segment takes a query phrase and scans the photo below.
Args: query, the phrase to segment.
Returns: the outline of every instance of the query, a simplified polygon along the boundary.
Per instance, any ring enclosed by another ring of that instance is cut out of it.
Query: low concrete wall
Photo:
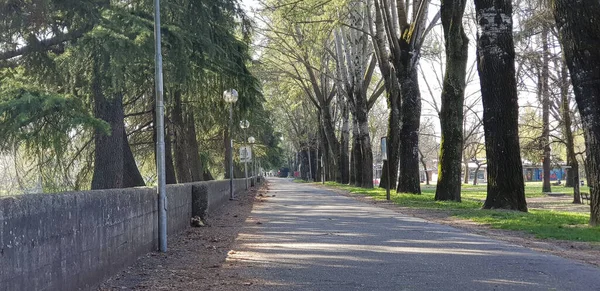
[[[70,290],[91,289],[108,277],[134,262],[139,256],[156,250],[158,245],[158,218],[156,189],[151,188],[129,188],[53,194],[37,194],[0,198],[0,291],[35,290]],[[171,185],[167,186],[168,204],[168,233],[172,235],[180,232],[189,226],[192,210],[193,188],[205,188],[204,197],[208,201],[204,216],[226,203],[229,196],[229,181],[216,181]],[[246,188],[244,179],[235,179],[235,187],[237,194]]]
[[[224,184],[223,181],[209,181],[193,185],[192,190],[192,199],[193,203],[192,208],[192,216],[198,216],[205,220],[210,213],[215,211],[225,204],[230,199],[229,180],[227,180]],[[245,179],[233,179],[234,196],[246,190],[246,184]],[[248,181],[248,185],[250,186],[250,181]]]

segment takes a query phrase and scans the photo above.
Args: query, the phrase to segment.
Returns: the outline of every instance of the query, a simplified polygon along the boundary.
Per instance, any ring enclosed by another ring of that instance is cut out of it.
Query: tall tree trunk
[[[215,180],[213,176],[209,170],[205,168],[203,174],[203,180],[206,181],[210,181]]]
[[[372,147],[368,130],[368,121],[359,122],[359,135],[361,151],[361,158],[359,167],[361,168],[362,173],[361,184],[360,186],[364,188],[373,188],[373,156]]]
[[[342,157],[341,152],[340,143],[335,134],[335,130],[333,124],[333,119],[330,110],[329,105],[321,107],[323,128],[325,133],[327,142],[330,146],[330,149],[333,155],[334,164],[327,165],[335,169],[335,179],[338,183],[341,182],[342,174],[341,174],[343,170],[341,161]]]
[[[309,178],[308,172],[308,161],[307,154],[305,149],[303,149],[299,152],[300,166],[300,173],[301,179],[305,180],[306,182]]]
[[[356,156],[354,142],[354,138],[353,141],[352,147],[350,153],[350,170],[349,181],[349,185],[355,185],[356,183]]]
[[[397,184],[399,157],[399,147],[400,139],[398,134],[400,131],[401,107],[401,93],[398,81],[391,65],[389,55],[386,50],[385,35],[382,16],[380,9],[376,9],[375,13],[375,24],[371,17],[372,13],[369,8],[368,13],[370,25],[369,24],[375,54],[377,58],[378,66],[384,81],[387,103],[389,110],[387,138],[387,154],[388,160],[383,163],[383,169],[389,169],[389,182],[390,188],[395,189]],[[383,174],[380,180],[379,188],[386,188],[388,184],[388,174]]]
[[[473,184],[474,186],[478,184],[478,174],[481,167],[481,164],[477,164],[477,169],[476,167],[475,174],[473,180]]]
[[[94,117],[106,121],[110,126],[110,130],[109,134],[97,129],[95,133],[94,169],[91,186],[91,190],[100,189],[122,188],[124,184],[123,179],[124,166],[123,159],[123,152],[124,114],[122,102],[123,96],[119,93],[115,94],[112,98],[106,98],[101,74],[107,70],[109,61],[108,57],[103,57],[96,55],[93,59],[92,91],[94,104]]]
[[[341,175],[341,184],[348,184],[350,181],[350,168],[349,147],[350,135],[349,114],[349,110],[347,102],[343,102],[342,107],[342,127],[340,143],[340,151]]]
[[[145,186],[145,182],[136,164],[135,159],[128,142],[127,135],[124,128],[122,133],[123,149],[123,188]]]
[[[483,110],[483,122],[484,126],[488,176],[487,198],[482,208],[489,209],[507,209],[523,211],[527,211],[524,189],[523,174],[518,135],[518,97],[516,83],[514,61],[515,53],[512,32],[512,3],[508,0],[499,1],[493,0],[475,0],[476,15],[479,28],[479,34],[477,40],[478,69],[480,77]]]
[[[400,142],[399,151],[400,171],[398,181],[397,192],[404,193],[421,194],[419,171],[418,142],[420,122],[421,106],[421,98],[418,85],[418,76],[416,68],[413,68],[408,71],[398,71],[398,79],[400,83],[402,102],[401,127],[399,136]]]
[[[324,162],[324,167],[325,177],[326,181],[334,181],[334,179],[332,179],[333,175],[330,168],[332,168],[330,146],[326,137],[323,127],[319,127],[320,140],[321,142],[322,158]],[[320,114],[319,117],[319,124],[322,124],[321,119]],[[346,149],[346,156],[347,154],[348,153]]]
[[[464,176],[464,184],[468,184],[469,180],[470,173],[469,170],[469,161],[465,158],[463,161],[465,169]]]
[[[171,138],[173,133],[172,132],[172,126],[165,125],[166,129],[165,128],[166,133],[165,138],[165,169],[166,171],[165,176],[166,180],[166,184],[177,184],[175,169],[173,161],[173,155],[172,142]]]
[[[426,185],[430,185],[430,182],[429,173],[427,170],[427,164],[425,160],[425,158],[421,151],[419,150],[420,157],[420,161],[423,167],[425,175],[425,179]]]
[[[554,13],[566,62],[569,69],[577,103],[581,117],[585,138],[587,161],[586,165],[588,184],[590,188],[591,211],[590,216],[590,226],[600,225],[600,81],[600,24],[600,2],[593,0],[574,1],[570,0],[555,0],[553,5]]]
[[[399,153],[399,146],[400,140],[397,133],[400,131],[400,93],[397,83],[393,86],[396,88],[390,90],[390,92],[386,92],[388,104],[390,111],[388,119],[387,146],[388,153],[387,154],[388,160],[383,163],[383,169],[387,169],[388,165],[390,170],[389,172],[390,188],[395,189],[396,187],[398,173]],[[387,173],[381,176],[379,188],[386,188],[388,181]],[[396,80],[395,76],[393,79]]]
[[[124,116],[122,104],[122,95],[117,94],[109,100],[105,98],[101,88],[100,87],[97,91],[95,87],[94,98],[94,116],[107,122],[110,126],[110,132],[107,134],[96,129],[95,138],[94,171],[92,179],[91,190],[99,189],[124,188],[123,174],[124,172],[123,153],[123,147],[125,142],[123,140],[124,125],[123,120]]]
[[[353,128],[352,132],[353,134],[352,155],[351,162],[352,166],[350,180],[350,184],[360,187],[362,183],[363,174],[362,173],[363,169],[361,164],[362,158],[362,150],[360,141],[358,123],[355,117],[352,118]]]
[[[435,196],[435,200],[444,200],[461,201],[461,175],[462,169],[461,165],[463,145],[463,112],[466,71],[466,66],[468,58],[468,39],[463,29],[462,22],[466,0],[443,0],[441,7],[441,17],[446,47],[446,71],[442,90],[440,119],[441,125],[441,140],[439,157],[438,178]]]
[[[361,154],[358,166],[360,169],[361,176],[360,181],[360,187],[367,188],[373,188],[373,155],[369,129],[367,101],[365,95],[362,91],[362,89],[358,89],[355,93],[356,109],[356,125],[358,128],[358,137],[360,148],[360,152]]]
[[[175,133],[174,136],[174,147],[175,165],[178,183],[183,183],[192,182],[193,178],[190,170],[192,167],[190,158],[188,156],[188,147],[187,143],[188,139],[186,136],[186,129],[184,111],[182,100],[182,95],[180,90],[175,90],[173,94],[173,99],[174,105],[172,113],[173,124]]]
[[[571,167],[565,170],[567,178],[565,180],[565,187],[574,187],[574,183],[576,182],[573,178],[573,171],[572,162],[570,158],[569,152],[570,150],[568,147],[568,141],[567,144],[567,165]]]
[[[185,135],[186,141],[186,153],[188,157],[190,165],[190,175],[193,181],[202,181],[203,177],[204,169],[200,158],[199,151],[199,146],[197,141],[197,137],[194,114],[192,112],[188,107],[186,111]]]
[[[565,182],[565,187],[574,187],[574,196],[573,203],[578,204],[582,203],[580,194],[579,173],[579,163],[578,163],[575,151],[574,140],[572,129],[572,123],[570,107],[568,69],[565,62],[563,60],[560,65],[561,69],[560,74],[561,82],[560,86],[561,92],[561,112],[563,120],[563,129],[566,142],[567,156],[567,164],[569,167],[567,173],[567,178]]]
[[[550,181],[551,169],[551,163],[550,132],[550,122],[549,118],[550,114],[550,100],[549,77],[549,54],[550,54],[548,46],[548,28],[544,25],[541,35],[542,41],[542,71],[541,75],[542,99],[542,110],[543,128],[542,133],[543,155],[543,183],[542,192],[551,192],[551,185]]]

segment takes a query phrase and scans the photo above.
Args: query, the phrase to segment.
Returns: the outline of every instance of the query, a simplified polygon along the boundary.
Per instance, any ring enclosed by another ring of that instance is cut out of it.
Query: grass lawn
[[[461,197],[464,199],[473,199],[482,201],[486,199],[487,191],[487,184],[480,185],[464,184],[463,183]],[[542,182],[526,182],[525,191],[526,198],[543,197],[546,195],[542,191]],[[573,195],[573,187],[569,188],[562,186],[552,186],[552,193],[563,193],[567,195]],[[435,194],[435,185],[422,185],[421,189],[424,194],[426,193]],[[589,193],[589,188],[586,186],[581,186],[579,191]]]
[[[487,224],[492,228],[522,231],[532,234],[539,238],[548,238],[577,241],[600,242],[600,227],[592,227],[588,225],[589,213],[579,213],[531,209],[528,213],[500,210],[482,210],[483,201],[486,197],[486,185],[464,185],[462,195],[463,203],[434,201],[435,186],[422,186],[423,195],[404,194],[391,191],[391,199],[397,204],[403,207],[434,209],[449,211],[452,216]],[[326,185],[346,190],[353,194],[370,196],[377,200],[386,200],[386,189],[365,189],[357,187],[339,184],[327,181]],[[526,188],[526,198],[545,196],[541,193],[541,183],[527,183]],[[562,186],[553,186],[553,193],[572,192],[572,188],[566,188]],[[587,187],[582,187],[582,192],[587,191]]]
[[[293,181],[293,182],[298,183],[309,183],[308,181],[301,179],[295,178]]]

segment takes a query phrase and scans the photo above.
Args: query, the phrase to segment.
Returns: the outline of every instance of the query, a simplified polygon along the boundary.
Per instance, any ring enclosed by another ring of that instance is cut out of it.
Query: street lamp
[[[255,172],[256,174],[255,167],[255,157],[252,157],[251,155],[252,161],[252,169],[251,173],[253,184],[254,185],[256,185],[256,177]],[[252,136],[251,135],[248,139],[248,143],[249,143],[251,147],[251,151],[250,152],[252,156],[254,154],[253,145],[255,142],[255,138]]]
[[[240,121],[240,126],[243,130],[244,134],[244,140],[246,140],[246,131],[245,131],[249,126],[250,124],[248,120],[244,120]],[[248,180],[247,161],[247,148],[246,150],[246,155],[244,158],[245,177],[246,186],[246,190],[248,190]]]
[[[230,200],[234,200],[233,177],[233,139],[231,138],[232,132],[231,133],[232,127],[232,117],[233,105],[238,99],[238,92],[234,89],[230,89],[223,92],[223,98],[225,102],[230,104],[229,113],[229,123],[228,127],[230,132],[230,151],[229,155],[230,175]]]
[[[158,184],[157,186],[158,198],[158,215],[159,223],[158,227],[159,243],[159,250],[162,252],[167,252],[167,207],[165,157],[164,128],[164,112],[163,81],[162,58],[161,38],[160,0],[154,0],[154,29],[155,51],[155,107],[157,136],[156,149],[157,153],[156,160]]]

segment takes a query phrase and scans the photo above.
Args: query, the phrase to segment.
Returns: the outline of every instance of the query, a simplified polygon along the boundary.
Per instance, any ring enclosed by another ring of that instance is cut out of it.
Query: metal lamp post
[[[381,149],[382,161],[387,161],[387,138],[382,136],[381,141]],[[386,198],[389,202],[390,198],[390,180],[389,167],[389,163],[386,163],[387,178],[386,193]]]
[[[251,169],[251,173],[253,184],[256,185],[256,175],[255,162],[255,158],[254,156],[251,156],[252,160]],[[252,136],[251,135],[248,139],[248,143],[250,144],[251,148],[250,154],[254,155],[254,153],[253,146],[255,142],[255,138]]]
[[[230,200],[234,199],[233,176],[233,140],[231,137],[232,124],[233,120],[232,115],[233,109],[233,105],[238,99],[238,92],[234,89],[230,89],[223,92],[223,98],[225,102],[230,104],[229,113],[229,123],[228,127],[230,131],[230,151],[229,155],[230,175]]]
[[[166,193],[165,160],[164,125],[163,83],[161,37],[160,4],[160,0],[154,0],[154,26],[155,48],[155,86],[156,120],[157,140],[156,145],[157,155],[156,160],[158,183],[157,187],[158,197],[158,205],[159,223],[158,227],[159,243],[159,250],[162,252],[167,252],[167,200]]]
[[[250,124],[248,120],[244,120],[240,121],[240,127],[243,129],[244,133],[244,139],[246,142],[246,131],[245,131],[249,126]],[[247,163],[247,159],[245,156],[244,162],[245,174],[245,178],[246,190],[248,190],[248,178]]]

